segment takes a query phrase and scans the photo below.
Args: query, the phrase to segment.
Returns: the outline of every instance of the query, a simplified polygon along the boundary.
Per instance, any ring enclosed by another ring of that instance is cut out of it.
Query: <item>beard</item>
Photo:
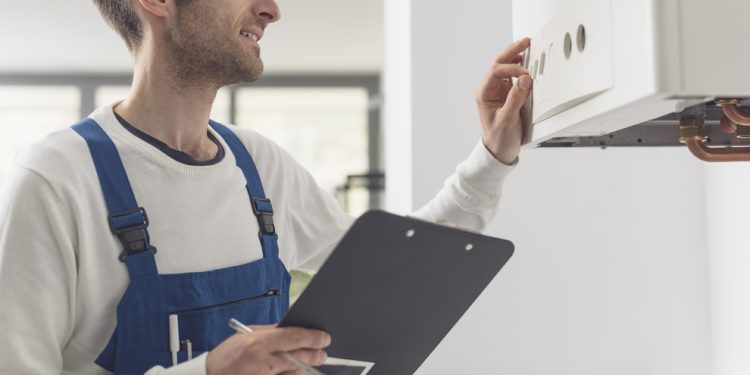
[[[233,36],[232,31],[222,27],[227,24],[218,12],[216,7],[206,6],[200,1],[192,1],[178,7],[179,12],[174,26],[167,35],[168,62],[169,70],[183,86],[210,85],[217,88],[236,83],[256,82],[261,76],[264,68],[259,48],[249,52],[238,34]]]

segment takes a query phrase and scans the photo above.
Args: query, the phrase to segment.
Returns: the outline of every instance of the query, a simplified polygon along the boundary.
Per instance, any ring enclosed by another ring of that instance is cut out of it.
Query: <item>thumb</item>
[[[509,92],[504,105],[503,104],[503,109],[512,113],[519,113],[531,91],[532,83],[532,79],[527,75],[523,75],[518,78],[517,84],[513,86]]]

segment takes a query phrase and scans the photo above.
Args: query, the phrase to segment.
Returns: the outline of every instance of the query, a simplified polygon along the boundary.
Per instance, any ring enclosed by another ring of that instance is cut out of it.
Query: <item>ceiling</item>
[[[0,74],[15,73],[122,73],[131,71],[131,59],[122,41],[102,20],[91,0],[64,1],[56,0],[31,0],[17,1],[3,0],[0,16]],[[269,26],[261,44],[267,73],[372,73],[381,71],[383,60],[383,0],[277,0],[282,12],[282,20]]]

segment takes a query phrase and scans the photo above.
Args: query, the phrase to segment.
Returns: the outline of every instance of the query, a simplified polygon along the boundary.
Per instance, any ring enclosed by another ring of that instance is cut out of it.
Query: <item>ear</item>
[[[167,16],[169,12],[170,1],[166,0],[135,0],[140,4],[144,11],[150,15],[162,18]]]

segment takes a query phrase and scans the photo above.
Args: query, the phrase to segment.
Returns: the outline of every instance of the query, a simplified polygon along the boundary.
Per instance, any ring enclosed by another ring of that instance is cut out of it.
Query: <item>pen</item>
[[[192,344],[191,340],[183,340],[185,341],[181,341],[182,346],[181,346],[187,353],[187,359],[188,361],[192,360],[193,356],[192,349]]]
[[[287,353],[288,352],[279,352],[278,354],[288,361],[305,371],[306,374],[313,375],[326,375],[319,371],[320,370],[315,369]],[[229,321],[229,326],[237,332],[240,333],[252,333],[252,329],[235,319],[231,318]]]
[[[180,346],[179,333],[178,316],[175,314],[170,314],[168,318],[169,322],[170,351],[172,355],[172,366],[176,365],[178,360],[177,355]]]

